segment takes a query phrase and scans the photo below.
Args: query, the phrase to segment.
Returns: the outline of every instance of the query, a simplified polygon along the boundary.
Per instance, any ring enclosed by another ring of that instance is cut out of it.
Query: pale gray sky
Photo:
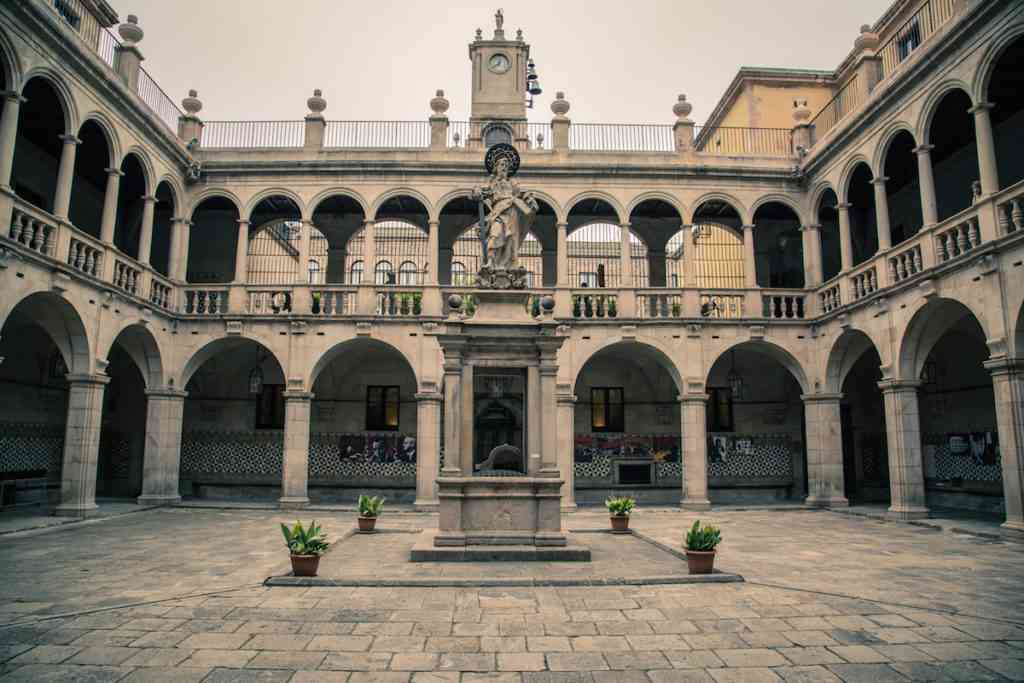
[[[327,119],[422,120],[430,114],[428,103],[436,88],[443,88],[451,102],[450,119],[468,119],[470,68],[467,46],[479,26],[490,36],[496,7],[503,7],[507,35],[522,27],[545,90],[529,116],[534,122],[551,120],[550,104],[557,90],[564,90],[572,107],[569,117],[580,123],[672,123],[671,106],[682,91],[694,105],[693,119],[703,122],[741,65],[834,69],[851,48],[860,24],[876,22],[891,0],[745,0],[694,2],[683,0],[636,0],[627,3],[602,0],[521,0],[410,2],[387,0],[109,0],[121,17],[137,13],[146,35],[140,46],[146,60],[143,65],[176,103],[192,88],[199,90],[204,119],[297,120],[306,115],[305,99],[320,87],[328,101]]]

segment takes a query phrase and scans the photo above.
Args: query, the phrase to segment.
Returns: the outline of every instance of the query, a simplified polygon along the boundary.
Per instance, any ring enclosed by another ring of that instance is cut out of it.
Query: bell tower
[[[470,143],[486,142],[487,146],[499,142],[512,142],[526,139],[526,105],[528,82],[529,45],[524,42],[520,29],[513,40],[505,37],[503,12],[500,8],[495,15],[495,28],[492,39],[483,39],[482,29],[477,29],[475,39],[469,46],[469,55],[472,65],[472,88],[470,122]]]

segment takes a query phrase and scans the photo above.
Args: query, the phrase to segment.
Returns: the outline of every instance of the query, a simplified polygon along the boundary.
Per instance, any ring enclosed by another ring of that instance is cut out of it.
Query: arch
[[[384,203],[393,198],[407,196],[416,200],[422,205],[424,212],[428,217],[432,215],[433,205],[427,197],[419,191],[409,187],[401,187],[386,191],[377,197],[371,206],[370,210],[367,214],[368,220],[377,220],[377,216]]]
[[[812,213],[819,227],[820,243],[819,261],[821,265],[821,271],[823,282],[828,282],[838,275],[842,268],[842,252],[837,205],[839,200],[831,184],[826,184],[818,195],[813,206]]]
[[[879,168],[885,180],[885,186],[891,242],[894,246],[900,244],[919,232],[924,223],[919,171],[919,160],[915,151],[919,146],[918,142],[911,131],[905,127],[896,130],[886,139],[884,153],[879,162]]]
[[[805,207],[806,213],[812,220],[817,221],[817,214],[820,209],[822,200],[828,191],[832,191],[838,200],[838,195],[832,182],[827,180],[823,180],[818,183],[807,196],[809,204]]]
[[[202,203],[211,198],[222,198],[232,203],[240,218],[243,204],[235,193],[225,188],[208,188],[191,197],[191,202],[187,213],[182,209],[182,215],[193,217],[196,211]]]
[[[942,336],[955,324],[967,316],[972,316],[978,323],[984,334],[986,339],[990,338],[988,326],[985,320],[964,303],[954,298],[937,297],[927,301],[918,307],[905,327],[903,335],[899,343],[898,363],[893,369],[893,377],[898,379],[917,380],[932,349]]]
[[[809,222],[806,217],[799,203],[788,195],[776,193],[771,193],[760,197],[749,207],[751,222],[747,224],[753,224],[758,210],[764,206],[771,203],[775,203],[784,205],[791,209],[801,226],[805,225]]]
[[[1024,35],[1019,34],[1011,41],[1003,44],[998,56],[989,66],[983,100],[992,105],[990,116],[997,177],[1001,188],[1013,187],[1024,178],[1024,139],[1024,61]]]
[[[599,200],[608,204],[616,215],[619,224],[627,222],[628,216],[624,211],[620,202],[609,194],[601,191],[586,191],[578,194],[571,198],[566,204],[566,221],[571,215],[574,209],[582,202],[588,200]]]
[[[163,355],[160,343],[144,321],[126,321],[111,338],[105,349],[100,349],[99,357],[108,358],[115,344],[119,344],[132,359],[140,373],[147,389],[161,388],[164,384]]]
[[[1000,35],[985,46],[970,86],[960,83],[959,87],[972,95],[972,104],[986,101],[995,67],[1007,49],[1019,39],[1024,38],[1024,23],[1018,23],[1002,30]]]
[[[11,121],[16,127],[10,183],[16,194],[24,200],[51,214],[55,209],[60,162],[63,156],[62,136],[74,131],[65,101],[60,90],[48,76],[38,75],[26,81],[21,92],[25,100],[20,108],[17,121]]]
[[[121,162],[122,163],[130,156],[135,156],[138,160],[142,169],[145,182],[146,194],[151,196],[155,191],[155,184],[156,172],[148,153],[140,145],[132,145],[126,150]]]
[[[753,223],[755,227],[752,233],[755,256],[755,273],[757,284],[762,287],[804,288],[807,275],[804,271],[803,236],[801,232],[803,222],[791,201],[783,202],[769,200],[755,205],[753,212]]]
[[[20,76],[22,69],[20,56],[15,48],[13,43],[4,30],[0,29],[0,68],[3,72],[6,89],[20,92],[21,88],[21,80]]]
[[[119,182],[119,189],[117,197],[114,236],[114,243],[117,248],[129,256],[137,259],[139,255],[141,235],[141,227],[144,208],[145,197],[150,195],[149,182],[143,159],[136,152],[129,152],[124,157],[119,167],[122,172]]]
[[[922,130],[922,141],[932,146],[930,156],[934,179],[937,219],[943,221],[969,207],[973,202],[974,184],[980,181],[979,162],[974,116],[968,111],[974,106],[968,91],[959,87],[947,87],[929,112],[928,127]]]
[[[901,132],[905,132],[910,135],[914,141],[916,146],[920,144],[918,135],[913,127],[909,123],[902,121],[898,121],[888,125],[880,137],[880,141],[876,147],[872,164],[873,168],[879,169],[879,174],[884,175],[885,162],[892,144]]]
[[[94,123],[100,131],[104,137],[107,145],[109,157],[105,167],[112,168],[118,168],[124,156],[121,151],[121,145],[116,128],[105,113],[100,111],[92,111],[83,117],[80,125],[78,126],[76,135],[80,136],[82,128],[89,123]]]
[[[153,195],[155,199],[151,240],[150,263],[155,270],[165,276],[171,276],[170,269],[172,259],[171,248],[173,227],[172,223],[180,208],[179,195],[169,177],[165,176],[158,180]]]
[[[193,207],[189,215],[192,222],[186,264],[186,280],[191,283],[224,283],[233,281],[238,273],[237,252],[239,233],[239,208],[230,193],[212,192],[204,195]]]
[[[161,186],[165,186],[170,194],[170,200],[175,208],[175,215],[179,212],[182,206],[182,199],[184,192],[177,180],[170,174],[163,174],[157,178],[154,194],[160,191]]]
[[[84,121],[77,131],[77,136],[80,141],[75,158],[68,218],[74,226],[96,238],[100,238],[103,211],[109,177],[107,169],[117,167],[116,158],[112,138],[113,132],[104,119],[91,117]]]
[[[304,203],[297,193],[285,188],[275,187],[262,190],[249,199],[240,215],[242,220],[251,221],[253,212],[263,200],[278,197],[284,197],[293,202],[299,213],[299,220],[312,218],[312,213],[307,215]]]
[[[681,221],[687,225],[687,211],[685,206],[678,198],[671,194],[666,192],[655,190],[644,192],[632,199],[626,208],[626,215],[631,218],[635,210],[642,204],[648,201],[655,200],[660,200],[672,206],[678,214]]]
[[[442,214],[451,202],[461,199],[471,198],[473,193],[472,189],[456,189],[448,192],[441,197],[437,202],[430,216],[430,220],[439,222]]]
[[[93,372],[92,356],[92,343],[82,319],[75,307],[63,297],[50,292],[37,292],[25,296],[11,307],[7,316],[2,319],[4,324],[16,310],[24,312],[26,316],[45,330],[60,352],[68,369],[71,374],[89,374]]]
[[[284,377],[288,376],[284,373],[285,366],[277,355],[266,342],[255,336],[243,336],[221,337],[207,343],[192,353],[183,365],[178,381],[178,387],[184,389],[195,373],[207,361],[223,351],[229,351],[251,343],[259,346],[266,352],[267,356],[276,362]],[[173,384],[173,377],[169,383]]]
[[[837,337],[828,353],[825,370],[825,393],[840,393],[847,376],[862,355],[870,349],[874,349],[880,356],[879,347],[867,333],[859,329],[849,328]]]
[[[730,194],[716,191],[712,191],[702,195],[692,203],[693,211],[690,217],[690,222],[696,222],[696,216],[705,203],[712,202],[719,202],[724,203],[731,207],[740,219],[742,224],[750,224],[750,214],[743,202],[739,201],[736,197]]]
[[[20,93],[24,95],[25,90],[34,79],[39,79],[45,82],[52,90],[61,107],[64,123],[62,133],[69,134],[73,131],[77,130],[79,118],[74,98],[71,91],[66,85],[62,77],[56,70],[46,66],[37,66],[24,75],[21,82]]]
[[[869,159],[864,154],[856,154],[847,161],[843,168],[838,185],[838,194],[840,204],[849,203],[849,187],[855,172],[860,164],[865,164],[873,179],[876,175]]]
[[[950,92],[960,90],[969,98],[972,107],[978,100],[971,95],[972,90],[969,85],[958,79],[948,79],[929,91],[922,105],[916,127],[920,135],[914,137],[924,144],[931,144],[930,133],[935,114],[941,103]]]
[[[573,370],[572,381],[572,387],[576,387],[583,372],[590,360],[613,347],[621,345],[638,346],[652,358],[663,364],[668,371],[680,395],[684,392],[685,383],[678,367],[672,359],[670,350],[658,340],[650,337],[638,335],[625,340],[621,335],[616,335],[605,340],[596,346],[586,355],[581,358]]]
[[[331,198],[337,196],[342,196],[351,199],[356,202],[361,209],[364,217],[369,215],[369,207],[366,201],[357,191],[346,188],[335,186],[323,190],[315,195],[310,201],[308,205],[309,211],[307,218],[311,221],[322,203]]]
[[[772,342],[765,340],[747,340],[728,345],[716,355],[708,367],[707,373],[704,378],[706,384],[709,376],[718,361],[725,357],[731,350],[744,349],[759,352],[775,360],[788,370],[800,387],[803,393],[809,393],[811,388],[806,372],[800,362],[786,349]]]
[[[305,385],[308,390],[312,390],[317,379],[325,368],[337,357],[349,349],[363,345],[372,345],[386,350],[395,354],[402,359],[408,370],[416,380],[416,386],[420,387],[420,379],[413,364],[401,349],[383,340],[370,338],[354,338],[339,342],[323,352],[313,365]]]

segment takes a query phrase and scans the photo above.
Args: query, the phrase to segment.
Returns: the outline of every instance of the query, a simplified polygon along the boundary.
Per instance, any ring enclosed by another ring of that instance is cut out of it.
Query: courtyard
[[[352,584],[329,587],[266,587],[264,579],[289,573],[278,524],[294,517],[284,510],[159,508],[66,526],[0,535],[0,681],[465,681],[843,681],[847,682],[1024,680],[1023,543],[976,522],[895,523],[855,514],[792,508],[711,511],[703,518],[723,527],[718,568],[744,576],[742,584],[678,584],[669,580],[685,564],[653,543],[679,550],[683,530],[697,514],[668,508],[642,508],[632,519],[639,536],[615,537],[599,532],[609,524],[603,511],[585,509],[564,518],[566,527],[595,548],[592,567],[560,567],[551,586],[520,564],[418,564],[413,575],[398,555],[413,530],[435,526],[436,516],[395,509],[386,511],[376,536],[346,537],[356,513],[337,510],[302,511],[303,520],[315,516],[337,542],[322,564]]]

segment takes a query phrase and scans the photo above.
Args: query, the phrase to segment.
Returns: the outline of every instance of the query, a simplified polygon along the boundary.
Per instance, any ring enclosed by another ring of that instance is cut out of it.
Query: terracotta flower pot
[[[375,530],[375,526],[377,519],[376,517],[359,516],[357,519],[358,525],[358,529],[360,533],[373,533]]]
[[[318,567],[320,559],[320,555],[293,555],[290,556],[293,571],[293,575],[297,577],[313,577],[317,575]]]
[[[611,525],[613,533],[627,533],[629,529],[629,515],[611,515],[610,517]]]
[[[716,551],[693,551],[689,549],[685,550],[689,572],[689,574],[709,574],[713,572],[714,563]]]

